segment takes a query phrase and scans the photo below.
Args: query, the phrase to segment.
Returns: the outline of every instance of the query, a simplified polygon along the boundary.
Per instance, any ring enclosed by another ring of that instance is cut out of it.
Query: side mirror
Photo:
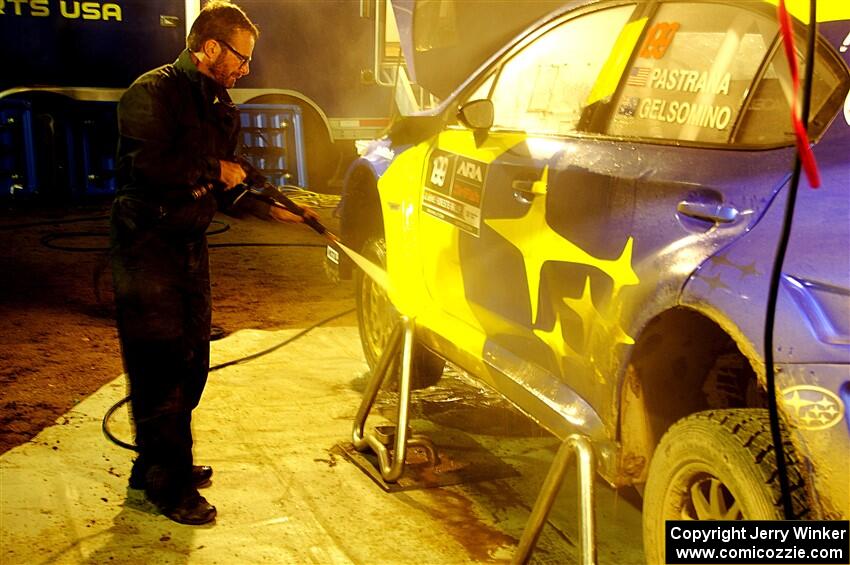
[[[491,100],[487,99],[481,99],[468,102],[459,108],[457,118],[464,126],[477,131],[484,130],[488,130],[493,126],[494,118],[494,106]]]

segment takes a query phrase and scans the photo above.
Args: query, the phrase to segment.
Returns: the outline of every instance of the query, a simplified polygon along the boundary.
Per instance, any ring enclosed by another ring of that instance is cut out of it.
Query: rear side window
[[[792,144],[795,139],[790,116],[790,107],[792,96],[792,84],[789,66],[783,49],[779,46],[766,69],[748,104],[735,136],[734,143],[744,145],[761,145]],[[809,134],[814,139],[818,138],[837,111],[848,90],[848,73],[842,64],[829,54],[824,46],[818,45],[813,75],[810,111]],[[800,77],[804,76],[805,60],[799,57]],[[803,38],[798,38],[797,45],[803,45]]]
[[[644,39],[626,72],[625,81],[613,103],[613,112],[607,130],[610,135],[679,141],[714,143],[728,143],[749,91],[777,33],[777,23],[765,16],[738,7],[720,4],[671,3],[662,5],[649,23]]]
[[[518,130],[539,134],[563,134],[575,131],[601,68],[605,64],[621,29],[628,21],[635,8],[632,4],[599,11],[572,19],[548,31],[528,44],[504,64],[498,76],[492,96],[495,112],[494,129]]]

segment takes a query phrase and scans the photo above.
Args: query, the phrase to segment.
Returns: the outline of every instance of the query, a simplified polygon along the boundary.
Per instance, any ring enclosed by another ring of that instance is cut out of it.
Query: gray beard
[[[210,71],[215,81],[226,88],[231,88],[233,80],[232,79],[232,74],[228,74],[224,69],[224,64],[217,61],[210,64]]]

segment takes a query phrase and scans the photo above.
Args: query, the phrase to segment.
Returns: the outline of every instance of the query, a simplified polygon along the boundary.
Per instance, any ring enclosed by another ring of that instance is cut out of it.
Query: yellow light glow
[[[817,0],[817,22],[825,22],[850,19],[850,3],[846,0]],[[785,4],[790,14],[804,23],[809,23],[809,0],[786,0]],[[778,0],[763,0],[774,6],[778,6]]]

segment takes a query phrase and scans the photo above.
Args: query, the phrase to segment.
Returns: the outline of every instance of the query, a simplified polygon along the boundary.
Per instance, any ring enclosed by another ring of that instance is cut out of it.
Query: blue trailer
[[[144,71],[173,61],[185,45],[187,27],[201,7],[201,0],[8,0],[0,1],[0,43],[8,68],[0,77],[0,199],[34,199],[65,202],[114,192],[114,158],[117,135],[115,105],[126,87]],[[261,29],[250,72],[230,94],[242,110],[243,131],[242,152],[277,184],[296,184],[320,191],[335,192],[343,172],[355,155],[354,139],[375,137],[385,128],[394,109],[390,78],[379,67],[387,64],[382,53],[376,58],[376,38],[384,45],[384,5],[377,2],[241,0],[240,4]]]

